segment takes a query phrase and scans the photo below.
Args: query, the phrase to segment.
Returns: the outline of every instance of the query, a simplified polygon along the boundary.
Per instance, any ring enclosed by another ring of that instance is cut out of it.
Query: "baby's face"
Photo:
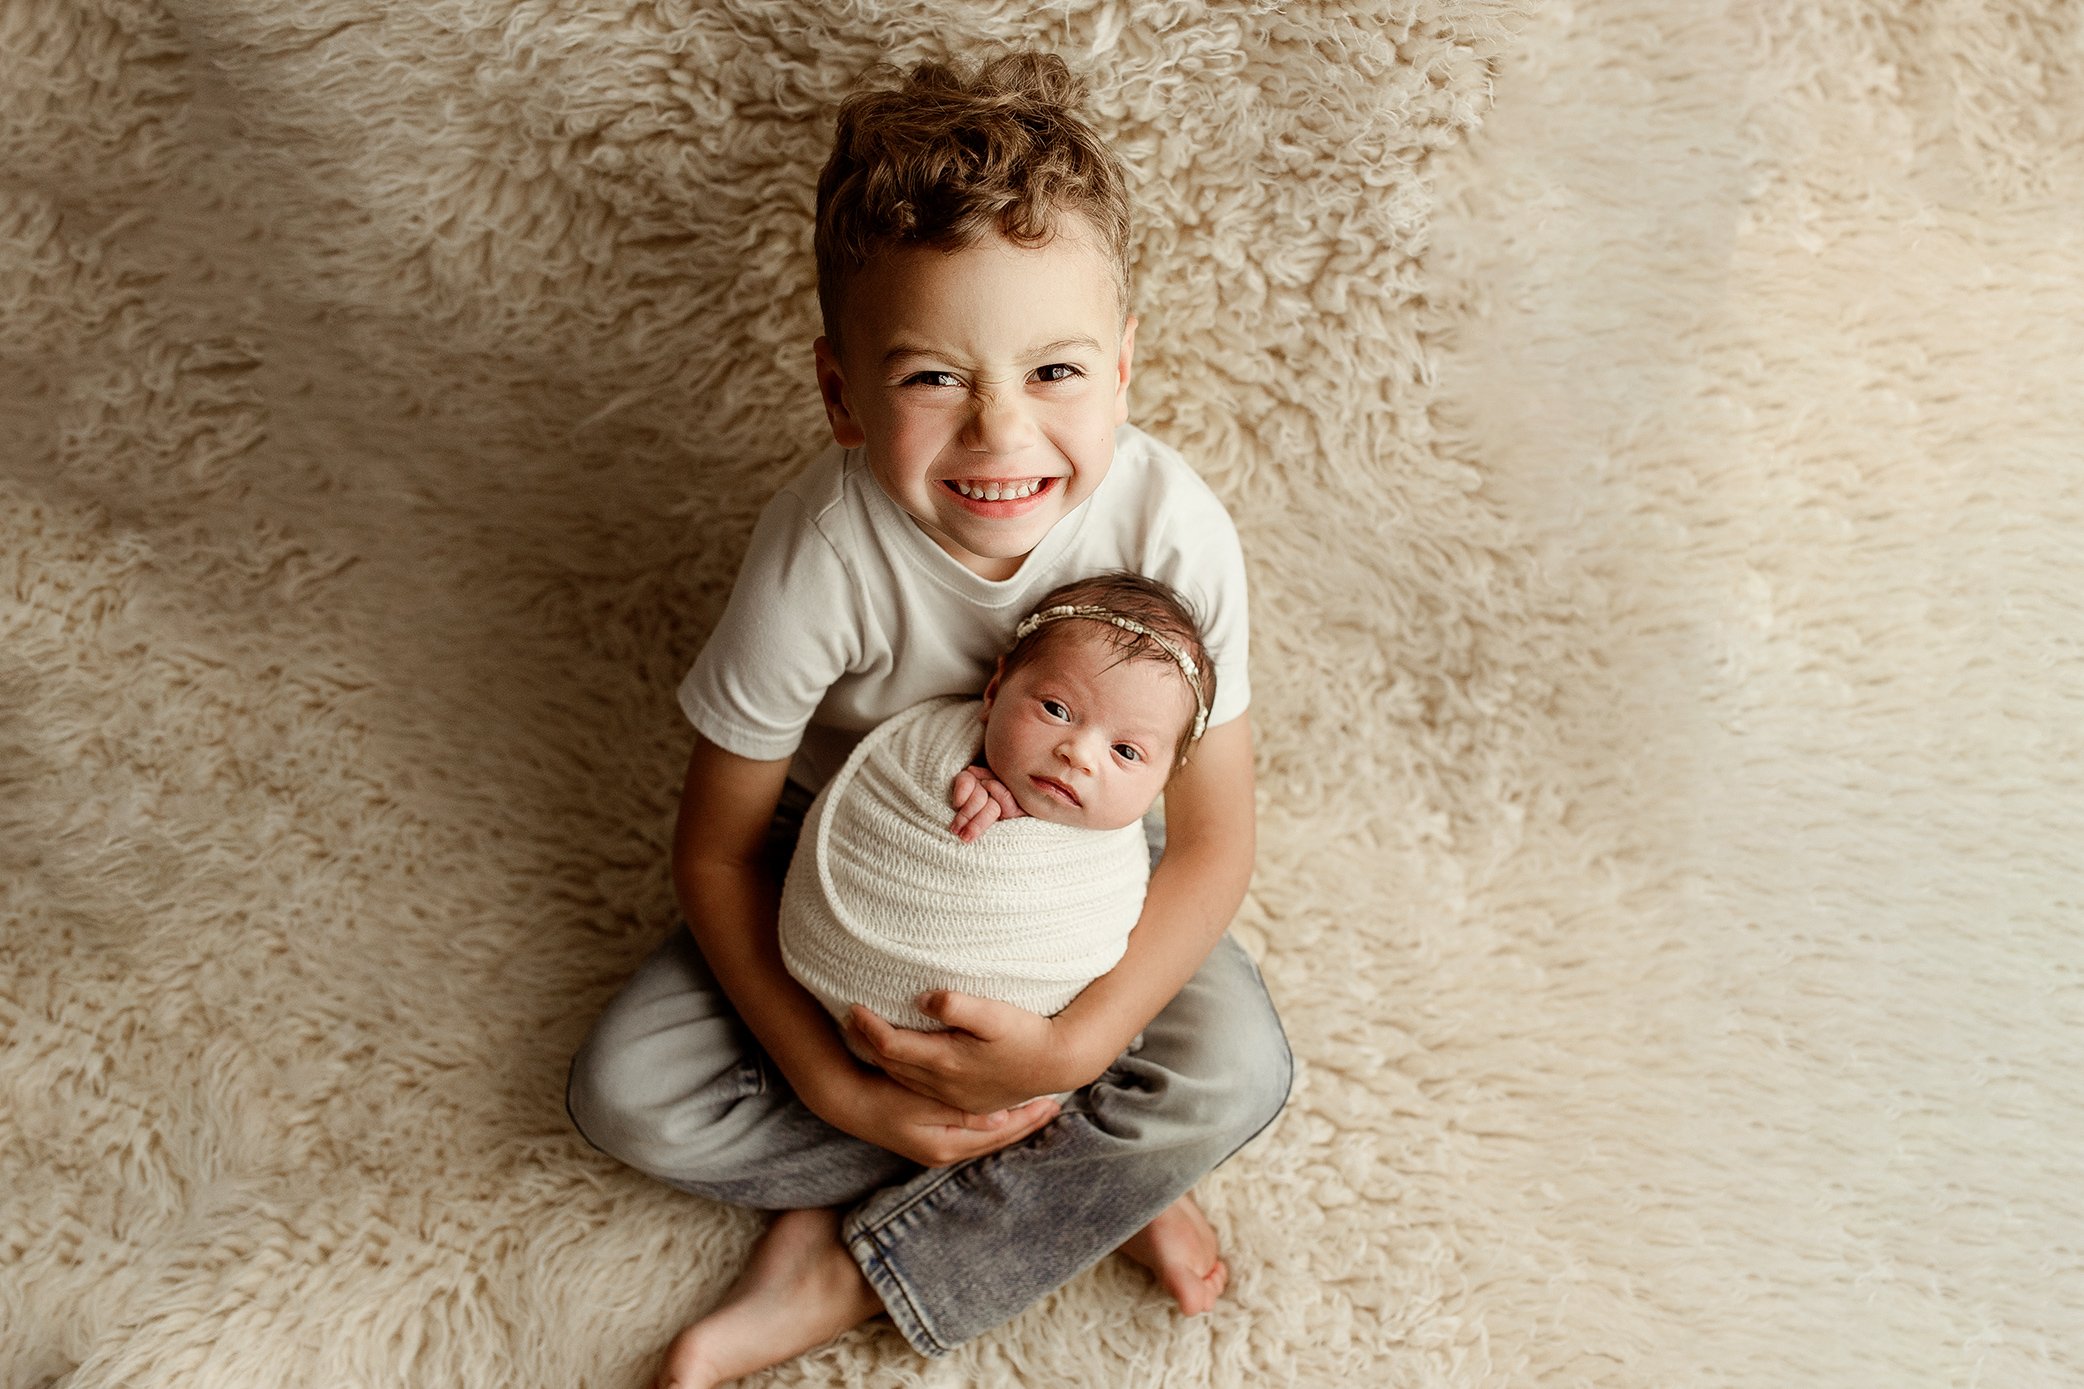
[[[1150,809],[1169,778],[1178,741],[1195,712],[1193,697],[1182,675],[1168,660],[1127,660],[1103,636],[1066,633],[1011,675],[994,681],[986,693],[985,761],[1028,815],[1053,823],[1109,830],[1135,823]]]
[[[924,246],[892,250],[877,257],[847,284],[843,358],[821,337],[816,344],[819,380],[836,441],[846,447],[864,446],[869,467],[886,494],[955,559],[989,580],[1008,578],[1054,525],[1094,493],[1111,465],[1115,427],[1125,420],[1135,323],[1122,319],[1115,284],[1096,237],[1080,217],[1065,215],[1060,233],[1042,246],[1027,249],[993,234],[952,253]]]

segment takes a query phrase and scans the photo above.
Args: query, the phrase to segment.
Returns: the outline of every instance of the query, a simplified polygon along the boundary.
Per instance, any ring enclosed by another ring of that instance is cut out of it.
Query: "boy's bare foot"
[[[1151,1269],[1185,1314],[1196,1315],[1209,1310],[1227,1287],[1228,1268],[1221,1258],[1215,1230],[1190,1195],[1181,1197],[1120,1248],[1120,1252]]]
[[[884,1309],[840,1239],[840,1214],[832,1210],[798,1210],[780,1213],[755,1247],[747,1268],[714,1309],[684,1329],[669,1346],[655,1389],[705,1389],[781,1362],[820,1345]]]

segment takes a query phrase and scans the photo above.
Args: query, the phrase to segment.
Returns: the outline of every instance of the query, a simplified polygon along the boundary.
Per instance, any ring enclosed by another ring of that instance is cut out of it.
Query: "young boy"
[[[926,64],[898,90],[850,97],[818,188],[817,256],[825,335],[814,344],[818,381],[836,444],[764,510],[724,616],[680,690],[696,733],[675,834],[674,881],[686,920],[613,1001],[574,1061],[568,1103],[576,1126],[601,1149],[686,1191],[781,1213],[722,1305],[684,1331],[669,1351],[665,1382],[710,1385],[797,1354],[882,1311],[930,1357],[999,1324],[1117,1248],[1148,1265],[1187,1312],[1209,1307],[1227,1279],[1212,1228],[1186,1194],[1195,1182],[1270,1122],[1285,1101],[1292,1064],[1278,1020],[1250,961],[1225,931],[1249,880],[1255,836],[1244,573],[1233,526],[1213,495],[1176,455],[1125,423],[1136,319],[1127,314],[1128,197],[1119,164],[1074,111],[1082,90],[1058,59],[1016,54],[967,79]],[[977,690],[1033,600],[1068,578],[1126,567],[1168,582],[1203,614],[1221,685],[1201,746],[1165,791],[1169,840],[1124,956],[1053,1019],[946,991],[920,1001],[947,1032],[871,1032],[879,1069],[862,1066],[816,999],[787,976],[776,940],[778,881],[803,806],[865,731],[924,698]]]

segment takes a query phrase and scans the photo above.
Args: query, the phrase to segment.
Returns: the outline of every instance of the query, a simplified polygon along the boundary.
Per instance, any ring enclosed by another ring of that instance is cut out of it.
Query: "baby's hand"
[[[993,822],[1023,817],[1025,813],[1019,806],[1009,789],[984,766],[970,766],[958,773],[951,786],[950,801],[956,812],[949,828],[963,843],[975,842]]]

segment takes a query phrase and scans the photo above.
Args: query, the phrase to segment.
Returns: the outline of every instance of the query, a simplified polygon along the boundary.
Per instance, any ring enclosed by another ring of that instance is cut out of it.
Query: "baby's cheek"
[[[1169,776],[1155,778],[1156,783],[1135,797],[1135,814],[1125,817],[1124,824],[1131,824],[1141,820],[1155,807],[1162,794]]]

